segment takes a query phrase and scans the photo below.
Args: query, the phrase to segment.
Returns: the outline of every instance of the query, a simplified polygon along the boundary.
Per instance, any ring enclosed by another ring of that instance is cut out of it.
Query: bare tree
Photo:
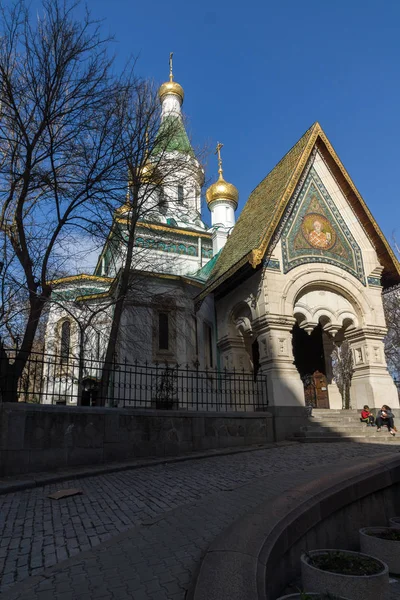
[[[137,225],[156,213],[167,209],[169,202],[168,189],[183,183],[185,179],[195,177],[195,173],[203,170],[194,155],[182,153],[176,145],[182,132],[183,125],[180,117],[172,117],[161,121],[159,101],[154,87],[143,81],[128,92],[134,95],[125,104],[122,150],[125,160],[129,180],[127,200],[123,217],[115,222],[113,228],[113,238],[116,250],[115,267],[118,269],[114,294],[115,301],[105,356],[100,389],[100,400],[103,404],[107,396],[111,371],[119,335],[121,320],[127,297],[140,287],[141,271],[146,270],[156,272],[163,269],[165,265],[149,264],[147,250],[139,250],[135,244]]]
[[[349,343],[345,339],[340,345],[336,345],[332,353],[332,365],[334,377],[340,393],[342,397],[342,409],[350,409],[351,407],[350,389],[353,372],[353,357]]]
[[[388,331],[385,340],[385,353],[389,369],[395,379],[400,380],[400,285],[383,292],[383,303]],[[400,258],[400,248],[394,234],[392,244],[398,258]]]
[[[95,217],[121,193],[120,170],[116,167],[124,161],[120,136],[121,117],[126,96],[126,85],[111,76],[112,62],[107,55],[108,39],[102,37],[98,24],[87,14],[78,19],[74,16],[77,5],[58,0],[43,0],[43,13],[32,18],[24,0],[18,0],[9,10],[1,4],[2,27],[0,42],[0,229],[3,264],[2,273],[2,320],[0,324],[0,388],[3,400],[16,401],[16,384],[32,348],[43,310],[51,295],[50,281],[61,274],[64,260],[63,245],[72,231],[90,231]],[[7,346],[15,341],[16,332],[22,338],[13,361],[7,353]]]

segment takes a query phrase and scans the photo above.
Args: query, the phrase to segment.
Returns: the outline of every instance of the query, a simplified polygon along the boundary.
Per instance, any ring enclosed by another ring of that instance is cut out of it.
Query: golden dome
[[[149,161],[147,161],[140,171],[140,179],[143,184],[148,183],[153,183],[155,184],[160,183],[161,179],[160,173],[158,171],[157,166],[153,164]]]
[[[162,84],[159,89],[158,94],[161,102],[167,94],[172,94],[177,95],[180,99],[182,105],[184,98],[184,91],[181,85],[173,81],[173,67],[172,63],[173,53],[171,51],[169,59],[169,67],[170,71],[169,76],[169,81]]]
[[[206,192],[206,199],[208,205],[215,201],[220,200],[227,200],[235,203],[235,209],[237,208],[239,195],[237,188],[232,184],[225,181],[221,175],[217,182],[211,185]]]
[[[173,81],[169,81],[164,83],[160,86],[158,94],[161,102],[167,94],[172,94],[177,95],[180,99],[182,104],[184,99],[184,91],[181,85]]]
[[[218,168],[219,175],[219,179],[215,183],[210,186],[206,192],[206,196],[207,204],[209,205],[213,202],[219,200],[227,200],[235,203],[235,211],[238,204],[239,194],[237,188],[232,184],[225,181],[223,177],[222,161],[220,152],[223,145],[218,142],[216,153],[218,156],[219,170]]]

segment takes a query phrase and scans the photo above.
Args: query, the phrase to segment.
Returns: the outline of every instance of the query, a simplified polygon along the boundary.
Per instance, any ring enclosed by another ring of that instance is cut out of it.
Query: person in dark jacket
[[[391,435],[395,436],[396,430],[394,424],[394,416],[389,406],[383,405],[381,409],[378,412],[376,420],[377,432],[381,430],[382,425],[386,425]]]

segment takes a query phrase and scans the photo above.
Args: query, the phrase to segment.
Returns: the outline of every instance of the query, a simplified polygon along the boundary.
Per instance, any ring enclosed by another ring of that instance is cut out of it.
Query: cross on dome
[[[218,141],[215,152],[218,157],[218,169],[219,177],[217,181],[209,187],[206,193],[206,200],[209,207],[212,203],[218,200],[225,200],[234,204],[234,209],[238,208],[237,207],[239,195],[237,188],[232,184],[225,181],[223,177],[223,173],[221,151],[223,144]]]

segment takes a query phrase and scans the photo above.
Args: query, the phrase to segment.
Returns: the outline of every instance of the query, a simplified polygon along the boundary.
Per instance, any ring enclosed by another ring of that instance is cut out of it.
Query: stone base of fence
[[[15,403],[2,403],[0,407],[0,476],[21,474],[33,472],[54,470],[71,466],[100,464],[142,457],[159,457],[179,455],[194,451],[269,443],[275,441],[276,419],[268,412],[228,412],[220,413],[177,411],[168,411],[72,407]],[[283,437],[283,428],[279,428],[279,438]]]

